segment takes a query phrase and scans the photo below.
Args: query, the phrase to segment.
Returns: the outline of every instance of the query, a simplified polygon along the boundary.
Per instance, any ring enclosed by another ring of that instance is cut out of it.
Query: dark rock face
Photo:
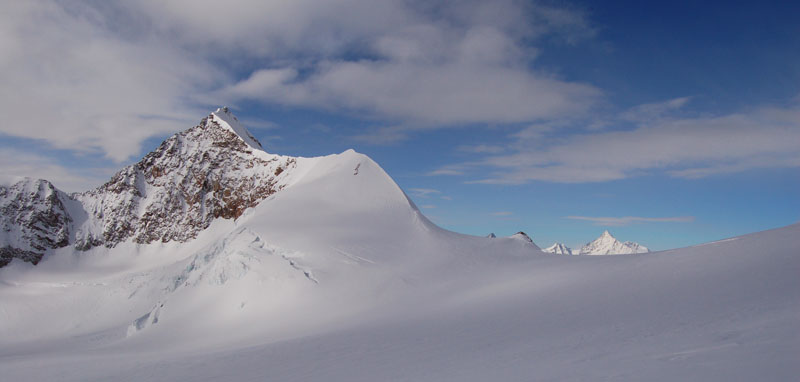
[[[15,258],[17,258],[35,265],[41,260],[43,254],[12,247],[8,246],[6,247],[0,248],[0,267],[6,266],[8,264]]]
[[[273,155],[254,149],[220,118],[213,113],[196,126],[171,137],[137,163],[124,168],[103,185],[93,190],[69,196],[57,190],[48,181],[38,181],[37,192],[22,192],[20,184],[0,189],[0,222],[7,235],[0,237],[0,266],[7,264],[13,257],[36,263],[47,250],[72,245],[81,251],[98,246],[112,247],[129,239],[137,243],[167,242],[174,241],[184,242],[194,238],[217,218],[236,219],[244,212],[284,187],[282,182],[296,166],[296,158]],[[82,207],[81,218],[70,217],[65,208],[62,198]]]
[[[276,170],[295,167],[296,159],[265,155],[258,155],[231,130],[221,126],[212,114],[197,126],[171,137],[137,163],[121,170],[108,182],[97,189],[74,196],[84,204],[92,219],[102,223],[102,230],[99,234],[83,231],[77,235],[76,244],[78,248],[87,249],[100,244],[111,247],[130,238],[139,243],[178,241],[182,242],[192,239],[216,218],[236,219],[246,210],[282,188],[276,181],[281,172]]]
[[[0,266],[7,264],[13,258],[19,258],[36,264],[48,249],[69,246],[71,218],[67,212],[62,201],[70,197],[57,190],[51,183],[45,180],[38,180],[26,179],[8,187],[0,187],[0,247]]]

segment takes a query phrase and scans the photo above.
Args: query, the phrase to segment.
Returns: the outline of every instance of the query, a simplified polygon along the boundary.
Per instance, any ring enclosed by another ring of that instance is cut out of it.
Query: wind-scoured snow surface
[[[541,252],[525,234],[504,238],[473,237],[442,230],[426,219],[396,184],[373,160],[353,151],[319,158],[300,158],[281,189],[235,219],[217,219],[188,242],[137,244],[130,239],[112,248],[98,246],[82,252],[70,247],[55,249],[36,266],[17,260],[0,270],[0,379],[11,381],[218,381],[461,381],[692,380],[715,381],[791,380],[800,374],[797,356],[800,352],[800,224],[685,249],[628,256],[558,256]]]

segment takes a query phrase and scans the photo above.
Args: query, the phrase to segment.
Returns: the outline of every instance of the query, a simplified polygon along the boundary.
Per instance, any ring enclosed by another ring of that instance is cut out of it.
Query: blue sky
[[[376,159],[434,222],[455,231],[478,235],[528,232],[541,247],[558,240],[574,247],[595,238],[606,228],[622,240],[635,240],[656,250],[679,247],[790,224],[800,219],[800,27],[796,21],[800,6],[788,2],[688,2],[470,1],[440,2],[343,0],[274,2],[239,0],[221,6],[218,2],[138,0],[121,3],[41,1],[10,4],[0,17],[0,77],[5,85],[0,88],[0,179],[25,175],[49,179],[67,191],[82,191],[102,182],[123,165],[132,163],[170,134],[189,127],[218,105],[229,105],[270,152],[314,157],[353,148]]]

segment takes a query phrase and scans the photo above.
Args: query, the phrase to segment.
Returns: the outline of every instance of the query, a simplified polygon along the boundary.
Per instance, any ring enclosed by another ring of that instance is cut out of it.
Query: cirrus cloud
[[[661,223],[665,222],[680,223],[692,222],[696,219],[691,216],[669,217],[662,217],[658,218],[650,217],[624,216],[626,217],[598,217],[576,216],[566,216],[565,219],[588,221],[601,226],[624,226],[636,223]]]
[[[431,174],[447,174],[447,170],[458,169],[460,173],[466,173],[468,169],[485,171],[490,168],[490,176],[476,180],[470,183],[521,184],[533,181],[569,183],[601,182],[628,178],[658,172],[681,178],[696,178],[763,168],[800,167],[800,107],[764,107],[744,112],[724,115],[683,118],[661,116],[665,110],[671,110],[684,104],[684,99],[663,107],[649,105],[645,108],[635,108],[636,119],[643,120],[633,130],[590,130],[557,138],[543,139],[541,134],[515,134],[509,146],[514,149],[510,154],[485,156],[483,160],[445,166]],[[641,112],[647,109],[654,110],[660,117],[646,122]],[[623,113],[622,118],[627,120],[631,113]]]

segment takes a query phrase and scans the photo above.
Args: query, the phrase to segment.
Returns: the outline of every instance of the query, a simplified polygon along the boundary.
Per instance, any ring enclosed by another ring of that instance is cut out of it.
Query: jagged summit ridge
[[[15,257],[36,264],[47,249],[64,247],[70,244],[70,224],[72,220],[62,200],[70,198],[65,194],[58,190],[47,180],[26,178],[8,187],[0,186],[0,267],[5,265]]]
[[[586,244],[576,251],[568,247],[562,243],[555,243],[551,246],[543,249],[544,252],[556,254],[569,255],[611,255],[626,254],[645,253],[650,252],[648,248],[637,243],[629,241],[621,242],[614,237],[607,229],[598,238],[593,241]]]
[[[120,170],[107,182],[94,190],[68,195],[56,189],[49,181],[25,179],[9,187],[0,187],[0,224],[3,228],[0,238],[0,255],[5,263],[14,257],[35,263],[50,249],[73,245],[82,251],[97,246],[111,247],[130,239],[137,243],[184,241],[192,239],[216,218],[234,219],[269,196],[283,189],[297,164],[297,158],[269,154],[263,151],[260,144],[227,108],[220,108],[210,114],[194,127],[173,135],[139,161]]]
[[[327,233],[331,226],[342,226],[342,220],[355,221],[363,220],[388,226],[387,231],[431,225],[384,170],[367,156],[348,150],[340,154],[314,158],[298,158],[267,153],[227,108],[220,108],[201,120],[199,124],[170,137],[136,163],[123,168],[104,184],[90,191],[68,195],[59,191],[48,182],[42,181],[42,187],[53,190],[41,197],[30,196],[25,182],[1,189],[0,208],[9,211],[0,216],[0,224],[8,234],[0,234],[0,256],[7,262],[16,257],[36,264],[48,251],[69,246],[80,251],[99,247],[112,248],[123,242],[142,244],[191,241],[218,219],[237,220],[249,209],[268,199],[277,201],[261,211],[258,218],[278,231],[288,219],[300,226],[323,224]],[[50,225],[45,227],[47,235],[31,229],[39,227],[36,216],[45,216]],[[35,215],[22,213],[30,209],[43,210],[43,214]],[[296,191],[290,195],[281,191],[291,186]],[[281,222],[269,222],[279,215]],[[282,235],[284,240],[290,240],[289,235]]]
[[[200,124],[171,137],[137,163],[121,170],[108,182],[97,189],[73,196],[85,206],[90,218],[76,231],[76,247],[86,249],[99,245],[112,246],[129,238],[138,243],[185,241],[193,238],[216,218],[230,219],[238,217],[247,209],[286,186],[283,181],[296,164],[296,159],[267,154],[260,149],[260,144],[254,139],[247,139],[250,134],[226,108],[221,108],[202,120]]]
[[[629,241],[621,242],[614,237],[608,230],[605,230],[597,239],[582,246],[578,253],[580,255],[603,255],[626,254],[645,253],[649,252],[649,249],[637,243]]]
[[[557,243],[559,242],[555,243],[551,246],[544,249],[543,250],[544,252],[557,254],[568,255],[573,255],[573,253],[571,249],[564,244],[562,243]]]
[[[540,249],[531,238],[531,237],[524,232],[520,231],[516,233],[508,237],[508,238],[512,239],[517,240],[531,246],[537,250],[539,250]]]
[[[207,123],[215,123],[219,126],[233,131],[244,143],[253,148],[259,150],[263,150],[262,144],[256,139],[252,133],[248,130],[239,122],[238,118],[231,113],[228,107],[220,107],[209,115]]]

